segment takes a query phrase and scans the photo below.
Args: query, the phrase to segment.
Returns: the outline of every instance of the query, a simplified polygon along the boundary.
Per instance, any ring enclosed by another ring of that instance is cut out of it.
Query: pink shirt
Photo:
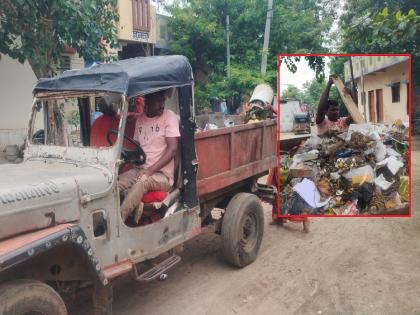
[[[318,131],[318,135],[324,135],[328,130],[339,131],[341,132],[347,130],[348,128],[346,121],[348,117],[342,117],[340,118],[336,121],[330,121],[326,115],[324,119],[320,124],[317,124]]]
[[[179,121],[176,115],[170,110],[165,109],[162,115],[150,118],[145,115],[144,113],[140,115],[136,122],[134,138],[139,142],[146,155],[146,160],[144,167],[149,167],[157,162],[163,155],[167,147],[166,140],[167,137],[180,137],[179,126]],[[168,177],[170,185],[173,186],[174,172],[174,159],[173,159],[160,170],[164,175]]]

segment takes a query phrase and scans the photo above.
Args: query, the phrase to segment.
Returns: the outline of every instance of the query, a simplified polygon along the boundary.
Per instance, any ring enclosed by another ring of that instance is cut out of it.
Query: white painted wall
[[[17,61],[12,59],[2,54],[0,62],[0,151],[2,151],[6,145],[13,144],[22,144],[26,135],[28,122],[32,104],[32,90],[37,80],[36,77],[28,63],[21,64]]]
[[[300,105],[299,101],[288,100],[287,103],[280,103],[280,131],[283,132],[290,132],[293,130],[294,114],[297,113],[301,113]]]

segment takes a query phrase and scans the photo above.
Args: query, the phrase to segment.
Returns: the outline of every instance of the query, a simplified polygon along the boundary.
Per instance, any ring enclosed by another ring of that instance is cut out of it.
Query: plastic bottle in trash
[[[353,151],[351,149],[347,149],[345,150],[341,150],[336,153],[336,155],[338,158],[342,158],[349,157],[353,154]]]

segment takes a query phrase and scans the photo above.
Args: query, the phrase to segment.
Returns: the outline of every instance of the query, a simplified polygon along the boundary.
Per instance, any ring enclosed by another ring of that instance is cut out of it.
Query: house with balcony
[[[389,56],[373,55],[371,56],[357,56],[351,57],[353,69],[354,80],[357,87],[358,106],[359,110],[369,122],[391,123],[398,119],[405,121],[409,121],[409,92],[410,88],[409,63],[409,56]],[[351,82],[350,60],[344,64],[345,82]]]
[[[149,0],[118,0],[117,7],[120,17],[117,23],[118,35],[120,46],[118,50],[112,52],[118,54],[119,59],[124,59],[142,56],[150,56],[166,52],[169,47],[168,42],[169,38],[167,25],[168,17],[164,15],[156,14],[156,9]],[[26,136],[28,119],[32,104],[32,90],[37,80],[28,62],[22,64],[2,54],[0,61],[0,79],[3,83],[0,87],[0,111],[9,115],[0,115],[0,157],[6,145],[22,145]],[[66,70],[77,69],[91,66],[93,62],[82,60],[75,49],[69,47],[64,50],[57,68],[57,72],[61,73]]]
[[[156,55],[154,51],[157,40],[156,34],[157,26],[156,9],[150,2],[150,0],[118,0],[118,11],[120,16],[118,24],[118,39],[120,43],[120,48],[118,52],[119,59],[125,59],[142,56],[151,56]]]

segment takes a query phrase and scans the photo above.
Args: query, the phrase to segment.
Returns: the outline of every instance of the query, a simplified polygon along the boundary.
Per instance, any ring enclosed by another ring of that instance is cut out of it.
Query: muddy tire
[[[262,241],[264,226],[264,217],[261,202],[255,195],[247,193],[239,193],[232,198],[227,207],[223,218],[221,235],[222,237],[222,248],[225,259],[230,263],[238,267],[244,267],[253,262],[256,258]]]
[[[41,282],[32,280],[15,280],[0,285],[0,314],[4,315],[21,314],[63,315],[67,314],[66,306],[58,293],[49,286]]]
[[[101,283],[97,282],[94,284],[93,297],[93,315],[112,315],[113,290],[112,285],[113,284],[108,284],[107,286],[103,286]]]

